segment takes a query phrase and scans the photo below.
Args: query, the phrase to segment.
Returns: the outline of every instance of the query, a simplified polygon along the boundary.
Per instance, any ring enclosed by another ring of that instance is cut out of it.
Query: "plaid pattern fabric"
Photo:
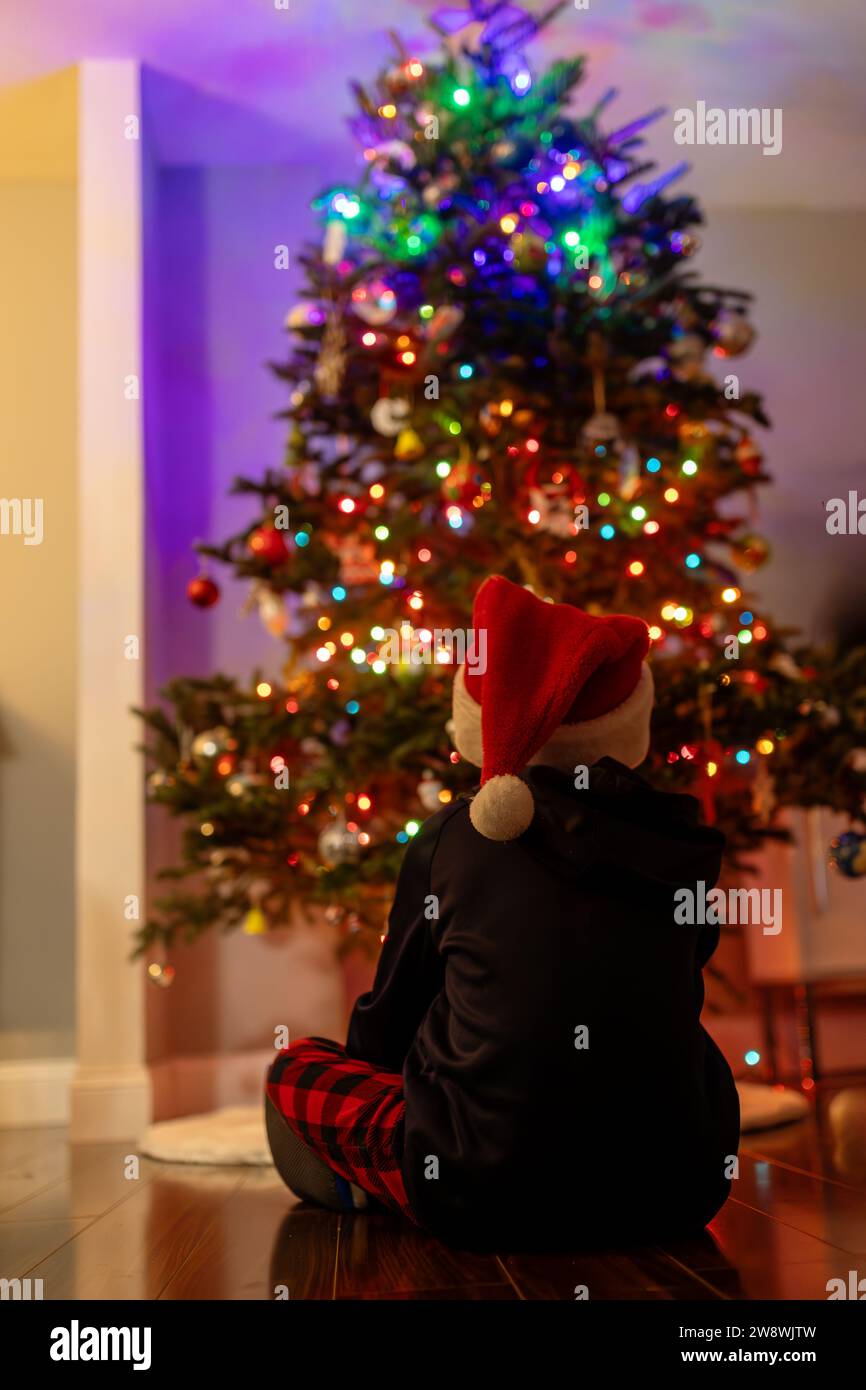
[[[392,1209],[415,1221],[406,1193],[401,1168],[405,1106],[402,1077],[348,1056],[343,1047],[327,1039],[305,1038],[282,1051],[269,1069],[266,1088],[269,1097],[296,1135],[336,1173]]]

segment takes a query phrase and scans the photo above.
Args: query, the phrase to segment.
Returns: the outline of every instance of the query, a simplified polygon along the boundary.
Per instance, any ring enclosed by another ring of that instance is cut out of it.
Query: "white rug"
[[[225,1108],[207,1114],[191,1116],[153,1124],[145,1132],[140,1142],[141,1152],[150,1158],[169,1163],[270,1166],[271,1161],[266,1135],[262,1105],[245,1105]],[[792,1089],[739,1082],[738,1087],[741,1106],[741,1128],[743,1132],[773,1128],[802,1118],[809,1110],[808,1102],[802,1095]]]

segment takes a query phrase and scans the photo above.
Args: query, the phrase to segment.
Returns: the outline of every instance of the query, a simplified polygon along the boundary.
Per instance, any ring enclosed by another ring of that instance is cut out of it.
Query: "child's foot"
[[[265,1105],[268,1140],[275,1166],[286,1185],[299,1197],[333,1211],[342,1212],[364,1210],[370,1200],[364,1191],[335,1173],[298,1138],[270,1098],[266,1096]]]

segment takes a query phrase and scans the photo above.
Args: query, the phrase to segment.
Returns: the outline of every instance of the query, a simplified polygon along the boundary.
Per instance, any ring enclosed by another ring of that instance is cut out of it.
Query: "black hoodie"
[[[456,1244],[551,1246],[583,1240],[637,1240],[702,1228],[727,1198],[739,1134],[739,1105],[730,1068],[699,1022],[703,1000],[702,969],[718,943],[718,928],[676,925],[674,895],[677,888],[716,883],[724,840],[717,831],[699,826],[694,798],[659,793],[611,758],[590,769],[589,788],[575,789],[572,777],[547,767],[530,767],[524,775],[537,805],[533,825],[515,842],[485,840],[470,824],[467,801],[459,800],[429,819],[406,852],[373,989],[356,1003],[349,1029],[348,1052],[404,1076],[406,1111],[403,1171],[412,1206],[429,1230]]]

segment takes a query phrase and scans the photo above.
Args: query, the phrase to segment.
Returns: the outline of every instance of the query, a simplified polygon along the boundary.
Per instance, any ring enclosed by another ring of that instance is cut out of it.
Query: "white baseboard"
[[[143,1065],[131,1064],[117,1067],[78,1067],[72,1078],[71,1094],[70,1139],[74,1142],[99,1142],[137,1138],[151,1121],[151,1083],[148,1068]]]
[[[75,1058],[58,1057],[54,1058],[21,1059],[0,1061],[0,1129],[59,1126],[69,1124],[71,1106],[70,1093],[75,1067]]]

